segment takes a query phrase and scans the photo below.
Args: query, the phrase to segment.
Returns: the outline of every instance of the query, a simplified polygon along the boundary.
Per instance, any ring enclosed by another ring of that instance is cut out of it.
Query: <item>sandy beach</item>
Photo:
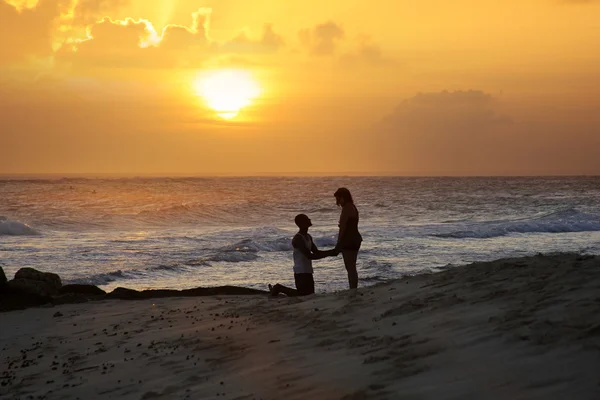
[[[358,290],[296,298],[253,296],[222,296],[136,300],[104,300],[81,304],[34,308],[0,314],[0,399],[84,399],[103,398],[142,399],[506,399],[600,399],[600,257],[562,254],[502,260],[457,267],[435,274],[414,276]]]

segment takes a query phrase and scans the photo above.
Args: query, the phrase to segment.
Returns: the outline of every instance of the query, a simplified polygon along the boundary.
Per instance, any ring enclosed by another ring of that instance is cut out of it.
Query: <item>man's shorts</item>
[[[296,288],[300,295],[306,295],[313,294],[315,291],[314,286],[313,273],[295,273],[294,276]]]

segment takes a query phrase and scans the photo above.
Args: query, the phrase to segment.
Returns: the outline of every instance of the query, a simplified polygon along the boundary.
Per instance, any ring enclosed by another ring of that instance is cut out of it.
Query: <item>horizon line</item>
[[[456,178],[517,177],[599,177],[600,174],[592,173],[524,173],[505,174],[501,173],[475,174],[460,173],[452,174],[416,172],[407,173],[395,172],[377,172],[373,171],[353,172],[299,172],[260,172],[243,174],[234,172],[186,173],[177,172],[165,173],[134,173],[130,172],[116,173],[100,173],[96,172],[76,173],[0,173],[0,179],[20,178],[21,179],[34,179],[38,178],[55,179],[76,177],[81,178],[109,177],[112,178],[166,178],[170,177],[185,178],[217,178],[229,177],[233,178],[254,177],[387,177],[410,178]]]

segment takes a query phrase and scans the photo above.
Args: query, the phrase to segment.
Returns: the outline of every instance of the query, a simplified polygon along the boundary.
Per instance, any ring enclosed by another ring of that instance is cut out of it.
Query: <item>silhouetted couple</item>
[[[362,237],[358,230],[359,214],[349,190],[345,188],[340,188],[334,193],[336,204],[342,208],[338,225],[339,229],[338,238],[335,248],[330,250],[322,251],[317,248],[308,230],[312,223],[309,217],[304,214],[300,214],[295,217],[295,222],[299,229],[298,233],[292,239],[294,267],[293,267],[296,289],[277,284],[273,286],[269,285],[271,295],[275,296],[281,293],[291,296],[303,296],[315,293],[314,286],[312,260],[316,260],[331,256],[337,256],[341,252],[347,272],[350,289],[356,289],[358,284],[358,276],[356,267],[357,257],[362,241]]]

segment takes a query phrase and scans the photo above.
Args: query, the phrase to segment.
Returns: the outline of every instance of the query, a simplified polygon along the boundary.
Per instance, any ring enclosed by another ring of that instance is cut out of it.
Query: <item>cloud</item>
[[[14,8],[17,12],[21,12],[24,10],[30,10],[36,7],[39,2],[39,0],[4,0],[4,3]]]
[[[343,28],[334,22],[330,21],[318,25],[311,29],[304,29],[299,32],[299,38],[302,45],[307,48],[310,54],[316,56],[322,56],[333,55],[335,52],[339,42],[344,39],[345,35]]]
[[[283,37],[276,33],[271,24],[265,24],[261,36],[254,38],[245,33],[222,43],[209,39],[211,8],[201,8],[192,14],[190,25],[167,24],[162,30],[157,30],[151,21],[144,19],[100,17],[104,10],[116,9],[129,0],[66,0],[22,1],[12,0],[10,4],[0,1],[0,23],[11,35],[0,35],[0,45],[3,51],[0,66],[15,68],[17,63],[21,63],[20,71],[35,58],[52,58],[55,65],[66,66],[81,70],[88,68],[111,68],[115,70],[131,68],[149,69],[162,68],[200,68],[221,59],[220,63],[227,62],[223,57],[259,55],[274,53],[284,45]],[[246,64],[256,63],[256,60],[247,59]]]
[[[75,0],[67,2],[69,5],[64,11],[63,19],[68,20],[72,20],[79,24],[90,23],[96,21],[99,15],[109,12],[114,12],[121,7],[130,3],[130,0]]]
[[[169,24],[159,33],[150,21],[142,19],[136,20],[129,18],[122,20],[116,20],[106,17],[94,24],[88,26],[86,39],[71,40],[56,53],[59,60],[71,63],[74,67],[104,67],[127,68],[168,68],[198,66],[206,57],[211,45],[208,36],[209,24],[211,9],[202,8],[192,14],[192,24],[188,26]]]
[[[8,14],[7,7],[11,8],[16,15],[11,16],[13,21],[18,21],[18,27],[11,31],[16,35],[28,35],[30,30],[36,29],[30,16],[35,15],[38,21],[43,20],[46,30],[43,37],[50,40],[51,46],[55,50],[61,46],[63,42],[71,40],[81,34],[87,25],[94,23],[105,13],[114,12],[131,0],[4,0],[0,9],[0,16]]]
[[[501,100],[489,93],[479,90],[420,93],[401,102],[390,113],[380,120],[367,132],[362,132],[360,142],[363,158],[369,159],[378,170],[417,175],[466,175],[557,174],[598,174],[597,149],[600,144],[600,118],[597,103],[574,108],[570,97],[557,101],[513,102],[508,99]],[[502,111],[509,109],[510,113]]]
[[[285,45],[284,39],[271,24],[265,24],[259,36],[243,32],[229,40],[217,41],[210,37],[211,8],[201,8],[192,14],[189,25],[170,24],[158,31],[151,20],[128,18],[117,19],[104,15],[105,11],[121,7],[130,0],[45,0],[37,2],[30,0],[11,0],[12,4],[0,3],[0,22],[13,34],[0,36],[0,40],[4,53],[0,61],[0,67],[10,65],[14,73],[23,73],[27,67],[32,71],[42,65],[45,72],[61,70],[66,73],[71,68],[83,74],[88,69],[93,69],[95,73],[103,69],[112,75],[118,75],[120,70],[133,69],[210,68],[216,65],[263,65],[276,59],[268,56],[278,53]],[[357,41],[346,41],[344,29],[332,20],[304,30],[299,33],[303,46],[311,56],[333,56],[330,60],[345,67],[353,65],[373,66],[390,64],[379,46],[368,39],[362,38]]]
[[[148,44],[157,47],[176,50],[187,50],[196,48],[198,46],[206,46],[208,42],[208,36],[210,17],[212,10],[209,8],[201,8],[192,14],[192,24],[190,27],[170,24],[164,28],[160,37],[156,37],[153,42]]]
[[[359,35],[357,40],[346,40],[346,34],[343,28],[332,20],[318,25],[311,29],[304,29],[299,31],[298,37],[303,48],[307,51],[309,55],[318,57],[329,56],[335,56],[337,52],[340,57],[332,57],[333,61],[340,67],[376,66],[393,65],[395,61],[385,56],[380,46],[376,43],[367,35]]]
[[[262,35],[256,40],[243,33],[231,40],[221,43],[211,40],[209,36],[211,9],[201,8],[192,14],[192,24],[188,26],[169,24],[159,33],[150,21],[142,19],[136,20],[129,18],[122,20],[116,20],[106,17],[94,24],[89,25],[87,29],[87,38],[70,41],[58,51],[59,60],[71,63],[74,67],[104,67],[127,68],[196,68],[216,64],[253,64],[252,60],[243,60],[240,56],[268,54],[276,52],[283,44],[283,38],[275,32],[271,24],[264,24]],[[238,56],[234,61],[233,55]]]
[[[2,53],[0,60],[0,67],[9,65],[13,68],[26,69],[31,61],[38,62],[39,59],[51,58],[55,50],[61,47],[64,42],[72,42],[77,36],[84,37],[85,27],[89,24],[96,22],[101,14],[108,10],[113,10],[129,0],[2,0],[0,4],[0,25],[2,25],[3,33],[0,37],[0,46]]]
[[[259,39],[251,39],[246,33],[242,33],[230,41],[223,44],[220,49],[221,52],[242,54],[253,53],[273,53],[279,50],[284,44],[283,38],[275,32],[272,24],[264,24],[262,35]]]

